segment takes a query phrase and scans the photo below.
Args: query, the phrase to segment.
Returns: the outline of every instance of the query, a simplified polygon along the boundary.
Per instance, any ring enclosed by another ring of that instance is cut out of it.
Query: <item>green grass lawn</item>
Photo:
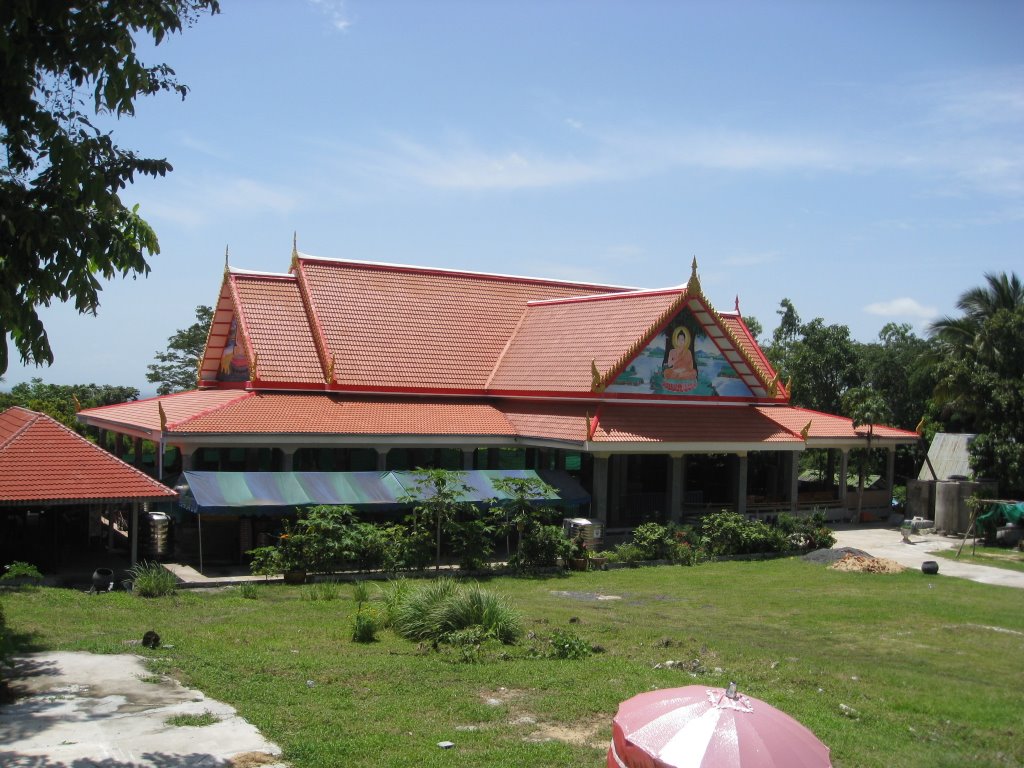
[[[831,747],[834,765],[854,768],[905,766],[1019,766],[1024,764],[1024,591],[909,571],[898,575],[841,573],[795,559],[581,573],[563,577],[491,580],[487,587],[511,597],[530,636],[514,647],[485,647],[479,663],[461,663],[459,654],[420,647],[385,630],[373,644],[351,642],[352,587],[344,586],[338,600],[303,600],[303,587],[261,586],[258,599],[244,599],[238,589],[144,600],[127,594],[90,595],[66,590],[33,589],[2,595],[8,626],[23,650],[75,649],[109,653],[138,651],[153,659],[154,668],[231,705],[280,746],[296,768],[353,765],[410,766],[602,766],[613,715],[620,700],[649,689],[737,681],[741,691],[767,701],[799,719]],[[571,629],[604,651],[582,660],[558,660],[530,655],[554,629]],[[164,644],[153,652],[124,644],[155,628]],[[682,668],[654,669],[667,659],[688,662]],[[435,746],[446,739],[457,745],[449,751]],[[596,601],[595,593],[621,599]]]
[[[941,558],[974,564],[990,566],[1009,570],[1024,571],[1024,554],[1020,550],[1006,548],[978,546],[973,548],[968,544],[963,547],[958,559],[956,549],[939,551],[933,554]]]

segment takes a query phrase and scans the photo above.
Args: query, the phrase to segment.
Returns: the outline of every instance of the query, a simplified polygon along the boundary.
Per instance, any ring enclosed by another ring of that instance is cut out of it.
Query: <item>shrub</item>
[[[449,577],[441,577],[421,586],[404,588],[385,600],[393,604],[389,611],[390,623],[397,633],[408,639],[442,642],[447,634],[478,626],[484,635],[506,644],[514,643],[522,633],[520,619],[505,599],[486,590],[478,585],[464,586]]]
[[[738,513],[723,510],[722,512],[708,514],[702,519],[700,540],[702,548],[710,555],[719,556],[784,551],[790,549],[786,535],[780,528],[770,526],[760,520],[750,521]]]
[[[669,529],[665,526],[655,522],[649,522],[636,527],[632,534],[632,544],[638,548],[643,560],[669,559],[672,542]]]
[[[15,561],[5,566],[3,574],[0,577],[0,581],[10,581],[21,580],[37,582],[42,580],[43,577],[40,571],[32,564],[22,561]]]
[[[159,597],[173,594],[177,588],[177,577],[157,562],[151,562],[143,561],[130,568],[133,592],[142,597]]]
[[[245,599],[258,599],[260,596],[260,589],[255,583],[243,583],[240,587],[240,596]]]
[[[630,566],[635,566],[645,559],[643,551],[637,545],[630,542],[626,542],[618,545],[614,551],[613,561],[624,563]]]
[[[360,581],[355,581],[353,584],[353,598],[356,604],[360,605],[369,601],[369,589],[367,583]]]
[[[510,559],[510,565],[517,570],[527,571],[556,566],[559,559],[569,557],[572,544],[565,536],[561,527],[553,525],[530,525],[525,529],[517,551]]]
[[[801,518],[786,514],[780,515],[778,526],[791,548],[797,548],[806,550],[827,549],[832,547],[835,542],[835,537],[832,531],[826,524],[824,512],[816,509],[809,517]]]
[[[376,634],[380,625],[376,612],[361,605],[353,617],[352,624],[352,641],[362,643],[368,643],[376,641]]]
[[[483,570],[488,566],[493,550],[492,536],[494,528],[478,517],[469,519],[450,522],[450,530],[454,552],[459,558],[459,566],[461,570],[478,571]]]
[[[581,659],[592,655],[592,649],[590,645],[571,630],[555,629],[548,640],[548,648],[547,655],[551,658],[573,660]]]

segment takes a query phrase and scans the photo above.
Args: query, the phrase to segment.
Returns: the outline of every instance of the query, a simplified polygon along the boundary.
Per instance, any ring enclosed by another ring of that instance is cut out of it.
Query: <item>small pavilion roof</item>
[[[174,491],[110,454],[46,415],[19,407],[13,407],[0,414],[0,505],[47,505],[98,502],[138,501],[171,499],[177,496]]]
[[[758,411],[774,421],[799,434],[807,427],[807,439],[809,447],[825,447],[827,443],[839,441],[847,443],[851,441],[865,441],[869,433],[869,427],[865,425],[854,428],[852,419],[799,407],[767,405],[757,407]],[[880,445],[890,442],[905,444],[916,441],[920,437],[913,431],[882,425],[873,425],[873,441]]]

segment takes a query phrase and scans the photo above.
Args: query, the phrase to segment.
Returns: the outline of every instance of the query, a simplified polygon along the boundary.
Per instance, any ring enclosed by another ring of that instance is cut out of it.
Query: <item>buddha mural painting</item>
[[[686,392],[694,389],[697,385],[698,374],[694,361],[692,349],[692,334],[685,326],[679,326],[673,332],[671,338],[672,345],[663,368],[663,377],[662,386],[667,390],[679,392]]]

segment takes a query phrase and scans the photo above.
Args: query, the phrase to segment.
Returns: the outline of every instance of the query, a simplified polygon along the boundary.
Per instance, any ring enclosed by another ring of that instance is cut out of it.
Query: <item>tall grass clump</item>
[[[368,602],[370,598],[369,589],[368,585],[362,581],[355,581],[353,584],[353,600],[358,605]]]
[[[414,588],[408,588],[394,600],[394,606],[389,612],[391,625],[400,636],[413,640],[443,641],[454,633],[478,626],[484,635],[506,644],[514,643],[522,634],[522,627],[518,615],[505,599],[476,585],[464,586],[449,577],[442,577]]]
[[[173,594],[177,588],[177,577],[157,562],[143,561],[138,563],[130,569],[133,592],[142,597],[159,597]]]
[[[329,601],[336,600],[340,594],[340,590],[339,586],[336,582],[328,581],[323,582],[316,582],[305,587],[301,593],[302,600],[317,601]]]

